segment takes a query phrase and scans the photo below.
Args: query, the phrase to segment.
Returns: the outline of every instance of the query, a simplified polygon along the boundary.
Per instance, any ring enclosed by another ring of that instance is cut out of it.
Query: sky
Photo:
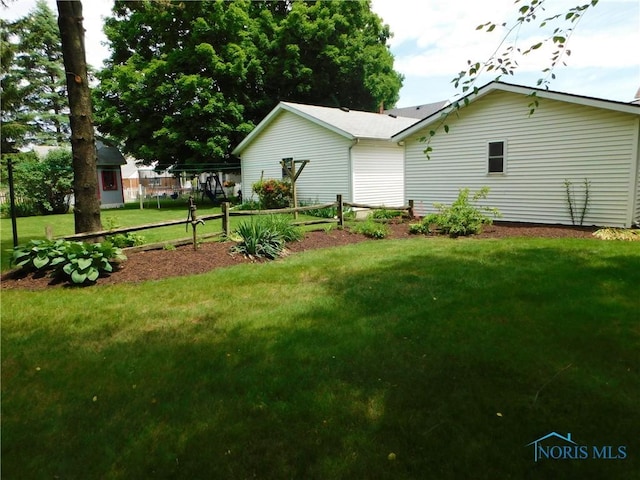
[[[462,1],[456,0],[372,0],[372,8],[390,28],[393,35],[388,44],[395,59],[395,69],[405,76],[397,107],[404,107],[458,98],[460,94],[450,81],[467,66],[467,61],[484,62],[494,52],[505,36],[506,28],[499,27],[490,33],[476,30],[477,26],[490,21],[499,25],[505,21],[509,27],[518,14],[517,9],[529,2],[524,1],[502,0]],[[632,101],[640,85],[640,0],[599,0],[597,6],[587,9],[566,45],[572,54],[565,58],[566,66],[560,66],[554,72],[557,78],[548,86],[551,90],[624,102]],[[109,15],[113,0],[85,0],[83,4],[87,62],[99,69],[109,52],[102,29],[103,18]],[[538,26],[543,19],[588,2],[588,0],[546,0],[546,11],[539,14],[537,21],[523,27],[507,40],[523,50],[542,39],[544,31]],[[543,47],[518,60],[519,66],[514,76],[503,77],[502,81],[535,87],[538,79],[544,76],[542,70],[548,66],[552,51]],[[16,0],[8,8],[0,7],[0,17],[10,20],[24,16],[35,7],[35,0]],[[494,75],[479,78],[477,87],[493,80]],[[53,11],[57,12],[55,0],[47,0]]]

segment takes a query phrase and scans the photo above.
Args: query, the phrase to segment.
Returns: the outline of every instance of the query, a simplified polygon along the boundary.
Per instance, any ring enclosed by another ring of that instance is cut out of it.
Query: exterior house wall
[[[250,187],[264,174],[265,179],[271,178],[282,179],[281,159],[291,157],[295,160],[310,160],[296,182],[298,199],[313,202],[334,202],[337,194],[342,194],[345,200],[351,198],[350,182],[349,148],[354,143],[346,138],[316,124],[284,110],[253,142],[242,152],[241,158],[243,195],[245,199],[257,198]]]
[[[124,206],[123,185],[121,171],[119,166],[115,166],[113,167],[98,167],[97,170],[99,194],[101,202],[101,208],[118,208]],[[108,186],[105,182],[105,178],[112,178],[116,182]]]
[[[590,182],[590,206],[583,225],[631,226],[633,216],[640,219],[640,205],[633,206],[633,191],[640,193],[637,179],[638,145],[638,121],[636,115],[539,97],[539,106],[532,116],[528,116],[531,98],[520,94],[498,91],[480,98],[449,117],[449,134],[441,132],[432,138],[430,160],[423,152],[427,145],[419,141],[434,126],[428,126],[405,140],[405,198],[415,200],[418,211],[432,212],[434,202],[449,203],[456,199],[459,188],[469,187],[473,192],[483,186],[492,188],[485,205],[499,208],[503,215],[500,220],[571,225],[564,183],[565,179],[572,182],[576,207],[581,210],[584,199],[584,178]],[[490,141],[505,141],[505,174],[487,174],[487,148]]]
[[[404,205],[404,154],[403,149],[393,142],[383,141],[360,141],[351,150],[353,174],[353,196],[354,202],[372,205],[399,206]]]

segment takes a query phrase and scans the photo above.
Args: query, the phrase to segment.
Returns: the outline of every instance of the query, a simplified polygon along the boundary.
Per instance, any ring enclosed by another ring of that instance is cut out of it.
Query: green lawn
[[[373,241],[329,250],[310,251],[265,264],[242,265],[197,276],[131,285],[60,288],[50,291],[2,291],[2,478],[129,479],[135,478],[306,479],[459,479],[640,478],[640,380],[638,370],[640,362],[640,250],[635,242],[544,239],[422,239]],[[534,460],[533,447],[525,445],[552,431],[571,436],[579,445],[627,447],[625,460]]]

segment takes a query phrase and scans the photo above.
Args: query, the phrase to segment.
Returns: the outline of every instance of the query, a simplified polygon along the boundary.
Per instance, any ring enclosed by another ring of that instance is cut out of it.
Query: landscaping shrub
[[[487,198],[490,189],[487,187],[483,187],[470,198],[470,193],[468,188],[460,189],[457,199],[449,206],[439,203],[433,204],[439,212],[428,215],[423,219],[422,224],[427,226],[435,224],[442,233],[446,233],[452,237],[464,236],[479,233],[483,225],[492,223],[492,217],[497,217],[501,216],[500,212],[495,208],[474,205],[474,203]]]
[[[258,195],[261,204],[263,208],[268,209],[286,208],[290,206],[292,201],[292,189],[290,181],[272,179],[262,180],[262,179],[252,185],[253,191]]]
[[[362,234],[370,238],[378,239],[382,239],[388,236],[390,232],[389,228],[386,224],[377,222],[370,216],[363,222],[359,223],[353,228],[354,232]]]
[[[15,207],[16,217],[26,217],[39,215],[39,211],[37,205],[33,202],[27,201],[15,202]],[[10,202],[6,202],[8,203],[3,203],[0,207],[0,216],[3,218],[10,218],[11,214]]]
[[[11,264],[26,270],[51,271],[51,277],[66,277],[74,283],[79,284],[96,281],[101,274],[113,271],[112,261],[126,259],[121,250],[109,242],[97,243],[74,242],[65,240],[33,240],[24,245],[15,247],[11,259]]]
[[[14,172],[16,195],[25,199],[34,205],[40,215],[68,213],[70,206],[70,196],[73,192],[73,170],[71,149],[55,149],[48,152],[45,158],[41,159],[34,154],[24,154],[15,166]]]
[[[233,207],[236,210],[244,211],[249,210],[261,210],[262,206],[260,202],[255,200],[246,200],[242,203]]]
[[[235,233],[240,236],[241,240],[233,249],[234,252],[241,253],[246,255],[273,259],[283,254],[286,242],[300,240],[304,234],[298,227],[292,226],[287,217],[280,215],[271,215],[269,216],[263,216],[253,217],[248,221],[243,222],[236,228]]]
[[[333,207],[317,208],[318,209],[306,210],[304,213],[308,215],[320,218],[333,218],[337,217],[337,207]],[[298,206],[308,206],[320,204],[320,200],[316,200],[315,202],[307,201],[300,201]]]
[[[112,243],[112,245],[118,248],[123,248],[142,245],[146,242],[145,237],[139,234],[132,233],[120,234],[110,235],[105,238]]]
[[[371,216],[373,219],[382,220],[391,220],[402,216],[402,211],[394,210],[389,210],[385,208],[377,209],[372,211]]]

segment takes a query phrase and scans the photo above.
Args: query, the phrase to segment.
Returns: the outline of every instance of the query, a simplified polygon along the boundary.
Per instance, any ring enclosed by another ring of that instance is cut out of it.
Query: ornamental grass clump
[[[271,259],[277,258],[285,253],[285,243],[300,240],[303,236],[302,231],[297,227],[293,226],[285,216],[281,215],[271,215],[254,217],[247,221],[240,223],[234,232],[242,239],[239,243],[231,249],[236,253],[241,253],[250,257],[261,257]]]

